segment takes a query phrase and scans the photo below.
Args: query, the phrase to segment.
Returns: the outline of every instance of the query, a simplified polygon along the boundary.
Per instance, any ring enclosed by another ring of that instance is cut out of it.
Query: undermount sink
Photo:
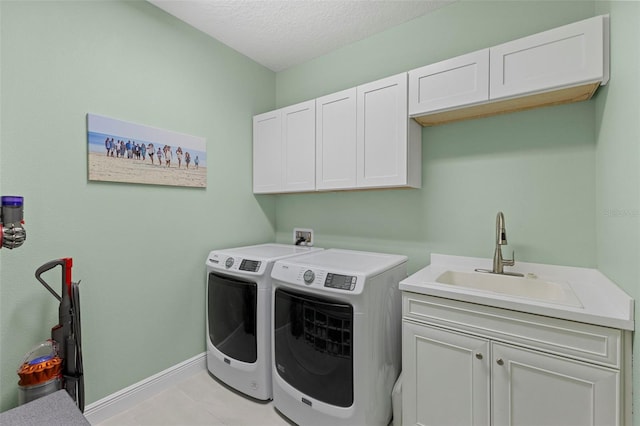
[[[522,298],[533,299],[550,303],[581,307],[582,305],[568,283],[542,280],[531,274],[523,277],[477,272],[463,272],[450,270],[443,273],[436,279],[437,283],[450,285],[480,291],[500,294]]]

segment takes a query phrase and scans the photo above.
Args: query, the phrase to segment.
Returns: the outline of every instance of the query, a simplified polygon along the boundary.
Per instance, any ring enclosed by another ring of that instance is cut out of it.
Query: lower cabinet
[[[418,321],[405,313],[403,321],[402,342],[403,372],[402,419],[404,425],[460,426],[464,425],[475,426],[487,425],[550,426],[618,425],[630,423],[630,416],[624,421],[624,377],[617,361],[610,367],[511,343],[520,339],[518,335],[497,334],[495,329],[483,326],[482,321],[472,324],[473,329],[489,331],[488,337],[469,333],[462,321],[459,329],[443,327],[438,318],[434,317],[434,323]],[[513,323],[522,327],[524,323],[519,319]]]
[[[522,348],[493,342],[491,346],[492,352],[492,375],[493,393],[492,397],[493,425],[555,425],[559,426],[582,425],[616,425],[621,423],[618,414],[620,403],[619,385],[620,381],[620,372],[616,370]]]
[[[459,426],[466,425],[481,426],[490,424],[490,383],[489,340],[405,321],[403,325],[403,373],[402,418],[405,425],[445,425]]]

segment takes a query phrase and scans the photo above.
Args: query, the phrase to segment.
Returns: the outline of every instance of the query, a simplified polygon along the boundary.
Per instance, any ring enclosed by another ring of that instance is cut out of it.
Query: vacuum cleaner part
[[[84,412],[84,384],[82,359],[79,284],[71,281],[72,258],[63,258],[48,262],[38,268],[35,275],[39,282],[60,302],[59,309],[59,323],[51,329],[51,337],[57,344],[58,355],[62,360],[62,372],[63,386],[75,402],[80,411]],[[62,266],[62,287],[60,296],[55,292],[41,276],[45,272],[57,267]]]
[[[19,384],[19,406],[26,403],[55,392],[61,388],[61,382],[62,360],[57,354],[57,343],[50,339],[42,343],[33,347],[25,356],[20,367],[17,372],[20,378]]]
[[[50,380],[60,375],[62,370],[62,360],[57,354],[56,348],[57,344],[51,340],[47,340],[31,349],[25,356],[21,365],[17,372],[20,378],[19,386],[30,386],[39,384]]]
[[[20,196],[2,196],[0,199],[0,248],[4,247],[10,249],[20,247],[26,239],[26,230],[24,229],[23,210],[23,205],[24,199]]]

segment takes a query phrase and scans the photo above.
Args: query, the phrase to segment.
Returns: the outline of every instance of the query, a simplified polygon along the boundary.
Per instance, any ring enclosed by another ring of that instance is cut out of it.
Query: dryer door
[[[207,309],[209,336],[211,342],[218,350],[232,359],[248,363],[255,363],[257,359],[256,324],[257,294],[257,283],[243,280],[232,277],[209,272],[208,283],[208,291]]]
[[[274,349],[276,370],[282,379],[301,392],[319,401],[341,407],[350,407],[353,403],[353,356],[352,343],[353,307],[348,304],[340,303],[278,288],[275,292],[274,317]]]

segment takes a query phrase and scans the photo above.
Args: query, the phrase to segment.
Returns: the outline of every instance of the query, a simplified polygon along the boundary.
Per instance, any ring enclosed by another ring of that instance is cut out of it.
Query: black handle
[[[59,301],[63,300],[60,294],[59,296],[41,277],[43,273],[48,271],[59,265],[64,267],[64,259],[58,259],[46,263],[41,266],[36,270],[35,275],[36,279]],[[64,276],[64,269],[63,271],[63,278]]]

